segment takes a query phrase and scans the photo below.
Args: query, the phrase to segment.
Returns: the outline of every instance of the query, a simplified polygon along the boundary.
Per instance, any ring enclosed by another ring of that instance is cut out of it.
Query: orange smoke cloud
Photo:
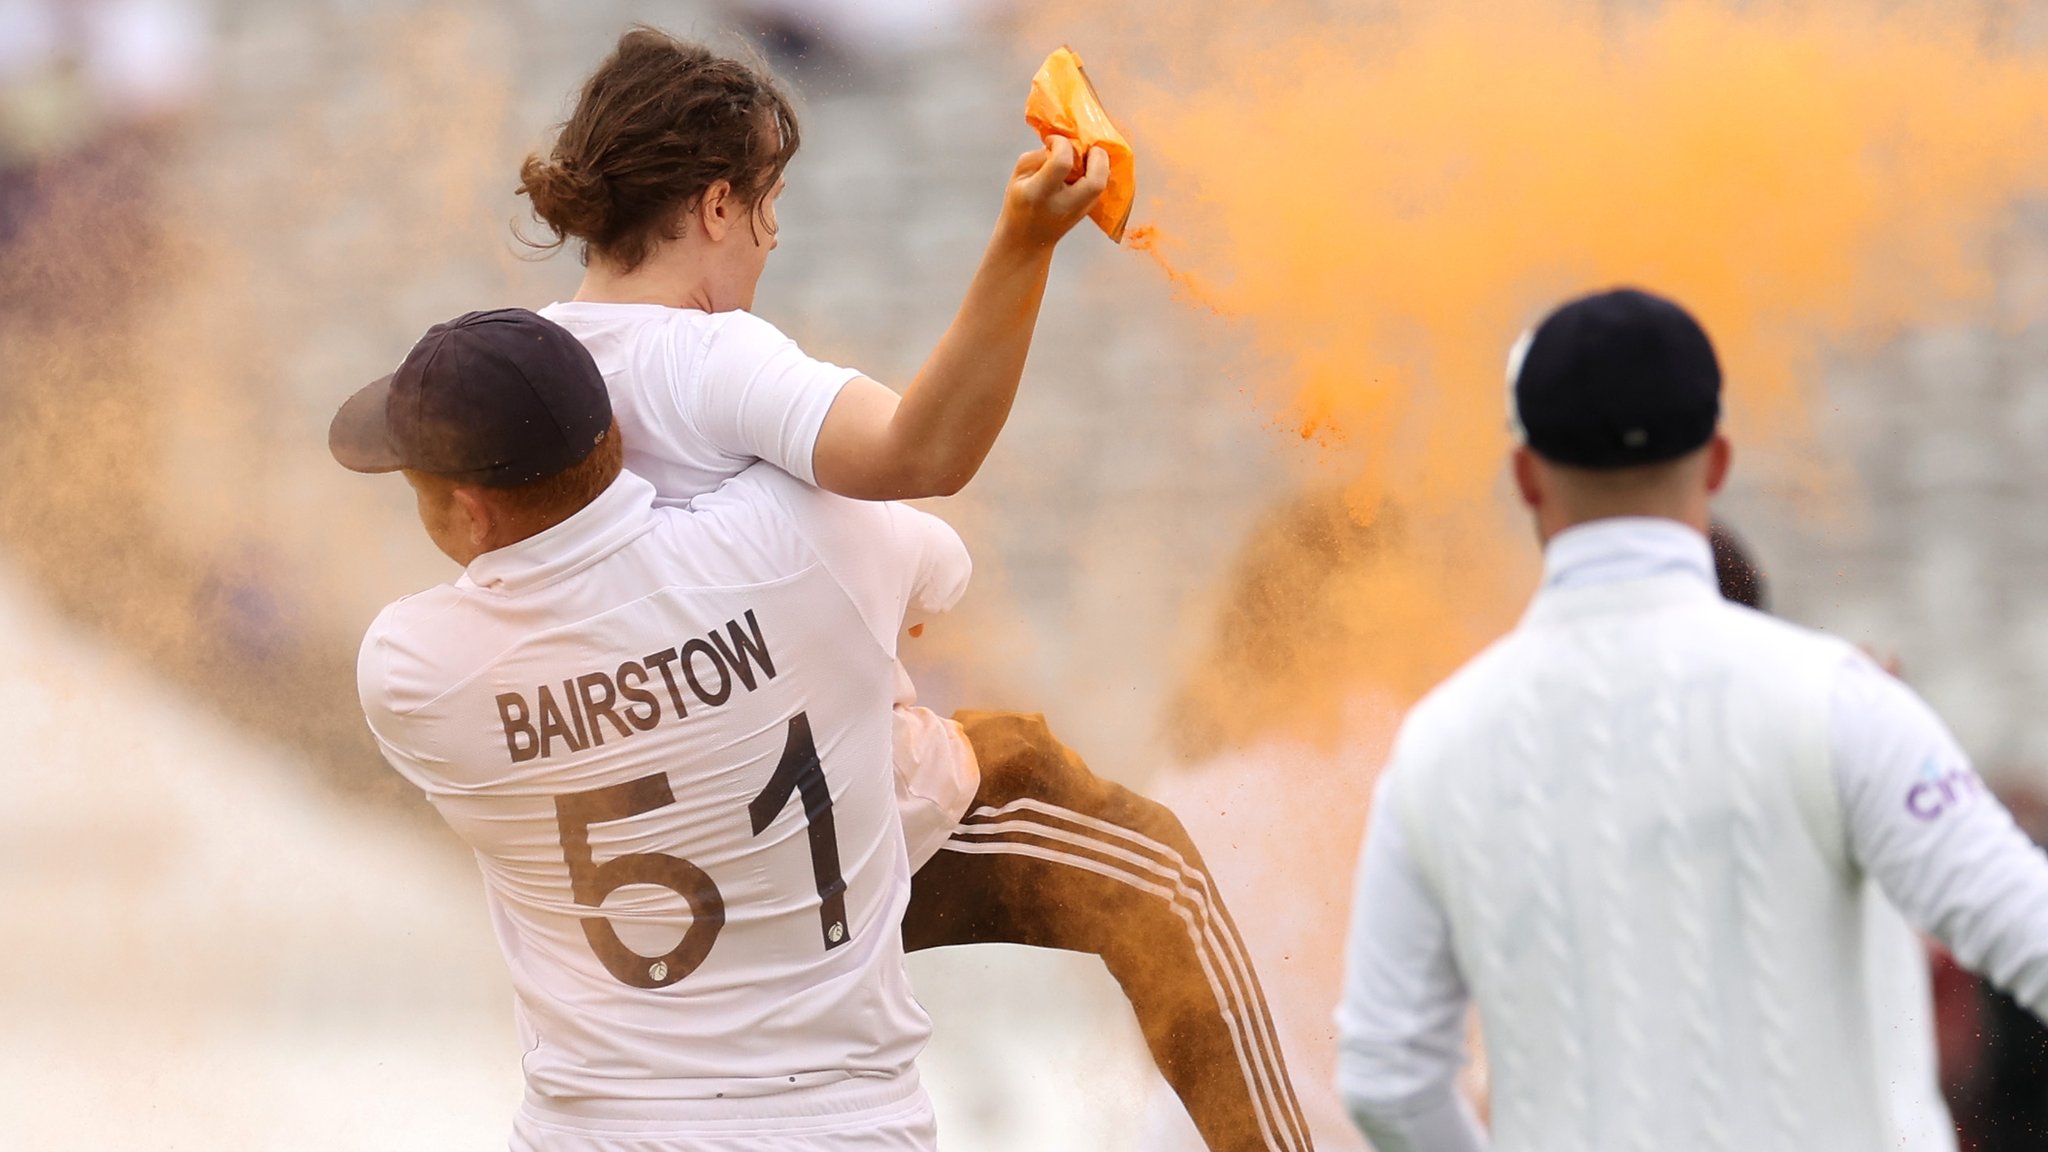
[[[1827,488],[1809,423],[1821,356],[1909,325],[1964,317],[1991,291],[1989,253],[2015,199],[2048,191],[2048,55],[1985,45],[1980,28],[1928,8],[1888,13],[1848,2],[1746,7],[1682,0],[1602,21],[1593,5],[1550,0],[1409,4],[1373,19],[1304,18],[1282,2],[1191,12],[1163,0],[1110,16],[1086,15],[1074,32],[1139,149],[1143,238],[1188,298],[1238,321],[1259,360],[1257,393],[1266,410],[1321,444],[1363,521],[1390,500],[1404,512],[1405,541],[1373,584],[1384,600],[1352,610],[1400,623],[1411,649],[1362,657],[1353,671],[1409,693],[1507,622],[1526,590],[1530,555],[1499,493],[1506,432],[1502,364],[1515,335],[1554,302],[1589,289],[1631,282],[1677,297],[1701,316],[1724,356],[1731,427],[1740,447],[1798,473],[1807,492]]]

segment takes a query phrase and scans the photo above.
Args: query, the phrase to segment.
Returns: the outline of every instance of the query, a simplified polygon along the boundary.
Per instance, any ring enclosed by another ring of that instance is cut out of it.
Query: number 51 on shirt
[[[704,962],[725,922],[725,901],[711,877],[689,860],[661,853],[629,853],[598,864],[590,849],[589,826],[634,817],[676,803],[666,773],[656,773],[624,783],[555,798],[561,846],[570,874],[572,895],[576,903],[598,909],[609,895],[626,884],[652,884],[677,893],[688,902],[693,920],[676,947],[657,957],[642,956],[625,945],[608,919],[602,916],[583,917],[580,922],[593,952],[615,978],[630,986],[649,989],[665,987],[687,976]],[[753,835],[763,833],[796,794],[802,798],[816,888],[819,895],[822,943],[828,951],[851,940],[829,787],[816,750],[807,714],[800,712],[788,721],[784,751],[764,789],[747,805]]]

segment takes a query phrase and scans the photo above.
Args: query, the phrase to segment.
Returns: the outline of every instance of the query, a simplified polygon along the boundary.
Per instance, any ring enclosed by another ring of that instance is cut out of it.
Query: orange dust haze
[[[1809,498],[1834,486],[1809,424],[1823,357],[1912,325],[1967,317],[1989,297],[1992,252],[2015,199],[2048,192],[2048,52],[1987,42],[1986,30],[1951,7],[1879,12],[1866,3],[1732,6],[1684,0],[1634,11],[1554,0],[1396,4],[1375,17],[1316,16],[1313,5],[1274,2],[1188,12],[1161,0],[1112,15],[1074,14],[1089,35],[1075,35],[1138,148],[1142,195],[1133,240],[1163,263],[1183,297],[1235,320],[1255,352],[1254,391],[1266,410],[1320,446],[1321,468],[1345,485],[1351,515],[1367,525],[1392,505],[1403,527],[1352,575],[1359,597],[1335,597],[1320,576],[1316,596],[1333,618],[1312,642],[1355,654],[1306,660],[1307,679],[1365,676],[1405,697],[1421,690],[1509,622],[1529,588],[1534,555],[1501,478],[1508,441],[1502,364],[1517,334],[1562,298],[1626,282],[1676,297],[1702,318],[1722,353],[1738,467],[1766,460]],[[1187,690],[1198,707],[1247,691],[1226,637],[1259,561],[1254,539],[1224,610],[1215,657]],[[1273,711],[1311,711],[1315,688],[1283,679]]]

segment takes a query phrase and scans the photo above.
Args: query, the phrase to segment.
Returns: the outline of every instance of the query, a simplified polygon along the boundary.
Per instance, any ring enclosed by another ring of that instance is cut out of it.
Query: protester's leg
[[[1004,942],[1098,954],[1129,998],[1152,1055],[1213,1152],[1292,1152],[1312,1148],[1250,959],[1195,847],[1169,809],[1096,776],[1033,715],[991,712],[957,713],[980,763],[981,785],[957,832],[915,876],[903,936],[910,951],[956,944]]]

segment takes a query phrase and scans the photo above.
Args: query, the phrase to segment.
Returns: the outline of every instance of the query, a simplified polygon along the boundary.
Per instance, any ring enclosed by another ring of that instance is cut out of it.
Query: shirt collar
[[[623,471],[599,496],[569,518],[529,538],[478,556],[467,568],[458,585],[514,594],[576,572],[618,551],[653,526],[654,485],[630,471]]]
[[[1670,519],[1650,517],[1614,517],[1579,524],[1554,536],[1545,549],[1543,587],[1545,591],[1678,574],[1689,576],[1718,590],[1712,551],[1707,539],[1691,527]]]

